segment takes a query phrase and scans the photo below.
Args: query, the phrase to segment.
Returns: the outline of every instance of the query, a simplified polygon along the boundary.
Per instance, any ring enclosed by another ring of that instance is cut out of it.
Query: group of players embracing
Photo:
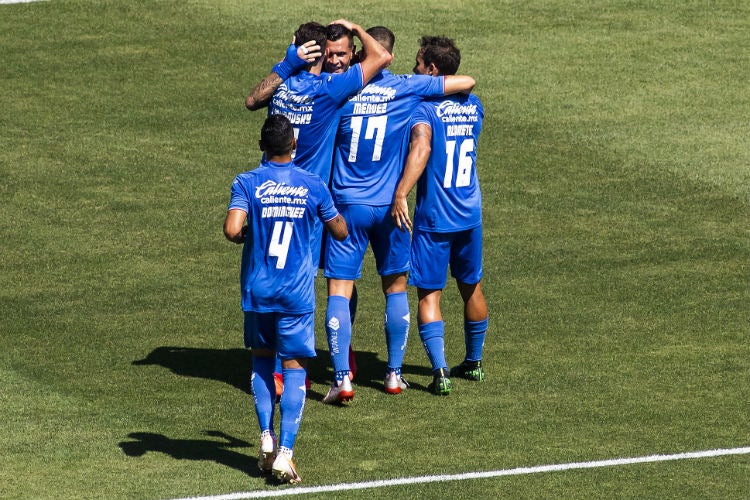
[[[462,56],[452,40],[441,36],[422,36],[415,58],[414,74],[394,75],[386,68],[392,63],[395,35],[383,25],[366,29],[343,18],[326,26],[313,21],[300,25],[282,61],[246,96],[248,110],[269,109],[259,141],[263,156],[257,168],[235,176],[223,232],[229,240],[243,245],[240,279],[245,343],[252,351],[251,387],[261,434],[258,464],[263,472],[272,473],[281,482],[298,483],[301,479],[292,458],[309,384],[306,373],[307,360],[316,356],[314,331],[315,277],[321,267],[327,282],[326,331],[335,379],[322,402],[335,405],[353,400],[356,365],[351,343],[357,300],[356,280],[360,278],[366,247],[371,246],[385,299],[384,327],[387,352],[384,391],[398,395],[409,386],[401,373],[410,323],[407,284],[417,288],[418,299],[418,331],[434,375],[427,389],[435,395],[448,395],[454,387],[450,377],[483,381],[482,353],[488,324],[487,306],[482,291],[482,203],[476,168],[476,153],[484,112],[480,100],[471,92],[475,85],[473,77],[456,74]],[[444,322],[439,304],[449,268],[464,302],[465,357],[462,362],[449,370],[444,351]],[[274,431],[274,413],[278,388],[281,419],[278,441]],[[407,197],[416,184],[415,214],[411,218]],[[354,37],[362,44],[357,51]]]

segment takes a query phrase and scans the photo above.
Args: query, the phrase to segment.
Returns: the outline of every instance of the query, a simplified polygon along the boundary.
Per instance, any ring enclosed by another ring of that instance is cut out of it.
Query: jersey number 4
[[[292,235],[294,223],[289,221],[285,222],[281,221],[276,221],[274,224],[272,235],[268,251],[268,256],[277,257],[276,269],[282,269],[285,267]]]
[[[457,142],[452,140],[446,142],[446,169],[443,182],[443,188],[451,188],[453,185],[454,169],[455,171],[455,187],[461,187],[468,186],[471,181],[471,174],[473,163],[473,159],[471,155],[474,151],[474,138],[466,138],[460,144],[457,157],[456,152]]]

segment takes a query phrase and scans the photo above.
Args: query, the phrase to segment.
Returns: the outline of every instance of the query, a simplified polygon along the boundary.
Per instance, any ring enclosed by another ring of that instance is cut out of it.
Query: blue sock
[[[282,365],[281,360],[277,355],[275,359],[275,362],[274,373],[278,373],[281,374],[282,372]]]
[[[385,332],[388,355],[388,366],[389,370],[399,369],[402,367],[408,336],[410,321],[410,314],[409,310],[408,297],[406,292],[399,292],[386,295],[385,318]]]
[[[306,389],[306,370],[301,368],[294,369],[288,368],[283,368],[283,375],[285,383],[280,403],[279,405],[281,414],[280,434],[278,446],[293,449],[302,418],[305,403]]]
[[[275,386],[273,375],[274,358],[268,357],[260,357],[252,356],[251,389],[254,399],[254,404],[259,425],[261,432],[268,430],[273,434],[274,403],[276,398],[275,393]]]
[[[421,324],[418,327],[419,333],[427,355],[430,361],[433,371],[443,368],[447,368],[444,350],[444,321],[429,322],[431,323]]]
[[[349,348],[351,341],[351,325],[349,309],[349,300],[341,296],[329,296],[326,314],[326,330],[329,348],[331,355],[334,372],[349,372]]]
[[[466,361],[480,361],[482,358],[483,350],[488,324],[488,317],[483,320],[474,322],[468,321],[464,321],[464,328],[466,352]]]

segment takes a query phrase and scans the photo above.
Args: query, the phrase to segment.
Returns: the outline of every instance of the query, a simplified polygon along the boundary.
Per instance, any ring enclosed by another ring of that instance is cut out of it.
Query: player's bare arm
[[[325,227],[336,240],[341,241],[345,240],[348,236],[348,230],[345,219],[339,213],[337,216],[330,220],[325,223]]]
[[[253,90],[246,98],[245,104],[247,109],[253,111],[267,106],[275,92],[284,80],[283,75],[279,75],[277,71],[273,71],[260,81]],[[314,39],[303,44],[296,48],[297,64],[311,64],[323,55],[320,46],[316,44]]]
[[[245,104],[246,108],[252,111],[266,107],[274,93],[276,91],[283,81],[274,71],[260,81],[253,90],[246,98]]]
[[[397,227],[403,231],[412,229],[412,222],[410,218],[407,197],[414,186],[424,171],[431,152],[432,129],[428,124],[420,123],[414,126],[411,131],[410,150],[403,173],[395,192],[391,210],[391,214]]]
[[[223,229],[225,237],[230,241],[239,244],[244,243],[246,227],[244,225],[247,215],[245,210],[233,209],[228,211],[225,220]]]
[[[475,80],[471,76],[465,75],[446,75],[444,78],[444,94],[447,95],[458,93],[470,94],[476,84]]]
[[[330,24],[342,24],[361,40],[366,57],[360,64],[362,70],[364,83],[368,82],[383,69],[389,65],[392,61],[393,57],[386,49],[360,26],[344,19],[339,19]]]

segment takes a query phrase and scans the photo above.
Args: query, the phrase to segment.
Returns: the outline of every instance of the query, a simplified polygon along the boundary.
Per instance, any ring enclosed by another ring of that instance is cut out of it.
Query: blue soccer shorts
[[[248,311],[244,312],[244,339],[246,348],[267,349],[275,351],[280,359],[309,358],[316,358],[314,330],[314,313],[312,312],[298,315],[274,312],[262,313]]]
[[[338,207],[347,224],[349,236],[345,241],[337,241],[328,234],[326,241],[324,277],[345,280],[355,280],[361,277],[362,266],[368,243],[372,247],[378,275],[385,276],[409,271],[409,258],[410,236],[408,231],[402,231],[397,228],[390,214],[390,206],[344,205]]]
[[[468,284],[475,284],[480,281],[483,273],[482,260],[482,229],[481,225],[474,228],[462,231],[446,233],[431,232],[414,229],[412,237],[411,252],[411,269],[408,281],[410,285],[424,289],[435,290],[444,288],[447,280],[446,271],[449,266],[453,278],[460,282]]]

